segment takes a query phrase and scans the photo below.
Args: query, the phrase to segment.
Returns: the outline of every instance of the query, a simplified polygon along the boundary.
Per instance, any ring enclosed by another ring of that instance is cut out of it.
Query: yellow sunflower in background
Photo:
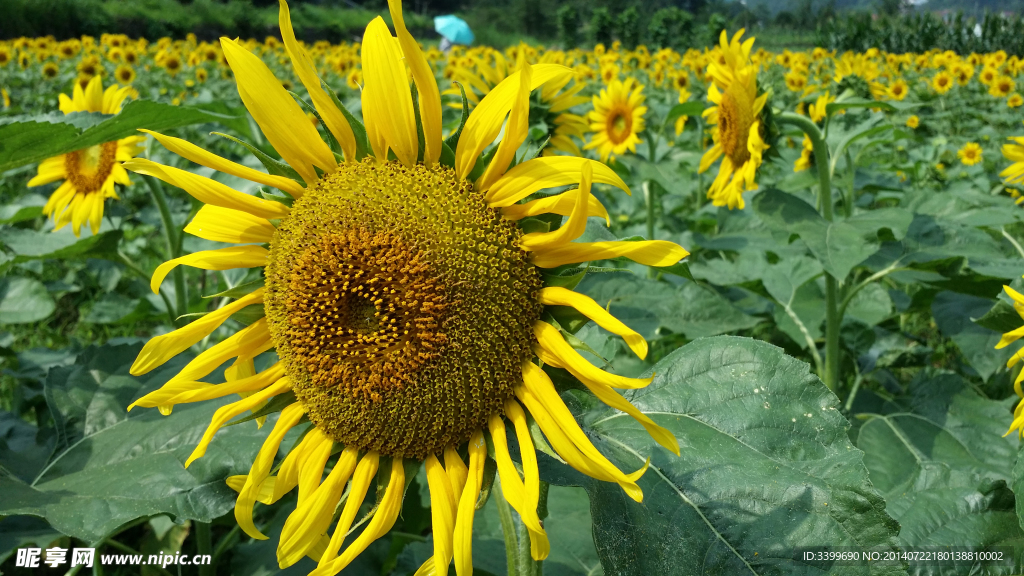
[[[102,218],[106,198],[118,198],[115,184],[130,185],[131,181],[121,163],[131,159],[142,150],[143,136],[132,136],[115,141],[108,142],[47,159],[40,163],[37,174],[27,184],[28,188],[65,180],[51,195],[43,209],[43,214],[54,219],[56,231],[70,223],[76,236],[80,235],[81,226],[87,222],[94,234],[98,232]],[[104,114],[118,114],[125,100],[136,93],[131,87],[114,84],[103,90],[101,78],[95,75],[83,90],[76,82],[71,98],[64,94],[59,94],[59,108],[65,115],[75,112],[96,112]]]
[[[1010,108],[1016,108],[1021,106],[1024,102],[1024,96],[1018,93],[1012,93],[1007,99],[1007,106]]]
[[[920,124],[920,118],[916,115],[912,115],[908,117],[905,123],[909,128],[914,129],[918,128]]]
[[[800,172],[806,170],[811,167],[813,160],[813,144],[809,137],[805,135],[802,142],[802,148],[800,157],[794,162],[794,172]]]
[[[953,87],[954,81],[952,76],[947,71],[943,70],[939,72],[932,78],[931,83],[932,88],[939,94],[945,94]]]
[[[768,97],[768,93],[758,95],[757,80],[757,66],[752,64],[749,56],[755,38],[749,39],[741,44],[739,40],[745,31],[741,29],[730,41],[724,29],[720,38],[721,59],[712,59],[708,67],[708,75],[712,81],[708,88],[708,99],[714,105],[703,112],[713,130],[714,145],[706,151],[701,160],[699,170],[705,173],[717,159],[722,158],[720,169],[708,193],[715,206],[727,206],[731,209],[745,207],[743,192],[756,189],[755,177],[764,152],[768,147],[763,140],[760,116]]]
[[[254,538],[265,539],[252,520],[255,502],[271,503],[298,487],[298,507],[286,520],[278,547],[279,564],[286,568],[308,554],[319,563],[314,575],[336,574],[392,527],[401,509],[406,477],[424,464],[431,498],[434,553],[417,574],[446,574],[452,561],[458,574],[471,574],[472,525],[488,452],[493,452],[503,495],[529,530],[533,559],[544,559],[550,546],[537,513],[540,481],[527,413],[564,460],[583,474],[619,484],[635,501],[643,498],[636,481],[646,468],[625,474],[594,448],[534,359],[568,370],[602,401],[633,416],[661,444],[678,455],[677,440],[618,394],[614,388],[640,388],[651,380],[619,377],[593,366],[572,348],[558,327],[542,320],[544,306],[571,306],[623,339],[641,358],[647,354],[646,342],[589,298],[564,288],[544,287],[538,269],[623,256],[648,266],[674,265],[688,252],[666,241],[577,243],[589,217],[608,214],[590,192],[594,182],[627,188],[611,169],[593,160],[565,156],[535,158],[510,167],[517,149],[527,138],[530,92],[573,71],[560,65],[525,63],[481,100],[468,119],[453,152],[442,142],[440,94],[428,62],[404,23],[400,0],[388,2],[397,38],[379,16],[366,27],[362,45],[364,142],[325,90],[309,56],[295,38],[286,3],[281,2],[280,23],[285,51],[342,155],[335,154],[261,59],[226,37],[220,41],[243,102],[271,144],[304,182],[267,174],[219,157],[184,140],[151,133],[166,149],[209,168],[278,189],[295,199],[291,206],[241,193],[212,179],[138,158],[129,168],[178,186],[205,204],[185,231],[198,237],[237,245],[183,256],[158,266],[150,285],[156,291],[174,266],[187,265],[210,270],[262,267],[266,285],[174,332],[151,339],[132,366],[131,374],[145,374],[206,337],[238,309],[261,303],[266,316],[197,356],[161,388],[132,404],[170,413],[174,405],[241,394],[243,398],[220,408],[186,465],[203,456],[217,430],[234,417],[290,391],[297,399],[282,411],[248,474],[227,481],[239,494],[234,513],[241,529]],[[544,212],[569,216],[555,231],[523,234],[515,220]],[[360,533],[343,546],[375,477],[380,479],[378,505]],[[272,466],[285,433],[307,419],[313,425],[272,476]],[[257,374],[252,358],[273,348],[281,360]],[[234,359],[223,384],[201,383],[217,366]],[[522,476],[510,458],[506,436],[515,434],[522,457]],[[538,190],[573,184],[579,188],[520,204]],[[503,133],[489,165],[478,166],[479,157]],[[347,493],[333,532],[334,510]],[[418,94],[418,108],[411,97],[410,75]]]
[[[975,165],[981,162],[983,151],[979,144],[972,142],[967,142],[962,148],[958,150],[957,155],[963,164],[968,166]]]
[[[644,104],[643,85],[639,85],[633,78],[628,78],[624,81],[613,80],[593,98],[593,109],[589,114],[591,139],[583,148],[595,149],[603,161],[607,162],[610,157],[624,154],[627,150],[635,153],[637,144],[642,143],[637,135],[645,129],[644,115],[648,109]]]

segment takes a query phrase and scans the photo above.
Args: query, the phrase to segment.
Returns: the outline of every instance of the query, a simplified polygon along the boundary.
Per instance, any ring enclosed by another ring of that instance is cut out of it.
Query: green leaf
[[[77,150],[139,134],[138,129],[144,128],[160,132],[170,129],[193,124],[216,122],[229,122],[236,117],[183,106],[173,106],[146,100],[136,100],[128,103],[119,114],[111,116],[83,131],[69,123],[16,122],[0,126],[0,172]]]
[[[667,126],[673,123],[679,118],[683,116],[697,116],[702,114],[705,108],[705,103],[698,101],[691,101],[683,103],[677,104],[672,107],[667,115],[663,125]]]
[[[134,318],[140,306],[148,306],[148,304],[142,304],[144,300],[133,298],[117,293],[109,293],[94,302],[91,308],[82,318],[81,322],[99,324],[111,324],[123,322]]]
[[[55,309],[55,302],[42,283],[34,279],[21,277],[0,278],[0,324],[16,324],[37,322],[50,316]]]
[[[42,215],[43,206],[46,204],[47,198],[38,194],[25,194],[12,203],[0,208],[0,224],[11,224],[34,219]]]
[[[583,427],[598,449],[626,471],[639,470],[650,456],[650,467],[638,482],[644,493],[644,503],[635,503],[615,484],[593,480],[541,456],[542,477],[559,485],[583,485],[590,497],[594,538],[606,573],[620,575],[672,574],[677,575],[795,574],[810,573],[802,560],[793,557],[796,546],[848,546],[892,548],[900,526],[885,511],[885,502],[869,481],[861,452],[853,447],[847,435],[848,423],[837,410],[838,399],[808,372],[808,366],[766,343],[738,337],[699,339],[668,355],[651,369],[655,380],[646,388],[625,393],[630,401],[679,439],[682,455],[678,457],[655,444],[646,431],[628,416],[606,408],[593,409],[583,416]],[[906,574],[900,568],[873,566],[850,571],[863,574]],[[574,391],[562,395],[578,408]]]
[[[846,310],[846,316],[860,321],[869,326],[874,326],[882,322],[892,314],[893,310],[892,300],[888,292],[876,282],[866,286],[854,295]]]
[[[977,325],[1000,334],[1003,334],[1017,329],[1024,325],[1024,321],[1016,311],[1012,305],[1002,300],[998,300],[993,307],[980,317],[970,319]]]
[[[222,401],[176,406],[172,416],[163,417],[154,409],[125,410],[132,400],[168,381],[189,359],[187,354],[180,355],[163,367],[142,377],[130,377],[128,369],[142,347],[138,345],[104,346],[85,349],[72,366],[52,367],[46,379],[46,398],[57,429],[57,451],[44,470],[31,483],[22,481],[0,470],[0,515],[26,514],[45,518],[57,531],[93,543],[119,526],[138,517],[166,513],[180,519],[192,519],[207,522],[230,511],[236,496],[223,482],[228,475],[246,473],[269,428],[257,431],[255,425],[235,427],[220,432],[205,456],[185,469],[182,464],[193,450]]]
[[[995,350],[995,346],[1001,338],[1001,334],[974,323],[971,319],[983,316],[992,306],[992,300],[971,295],[948,291],[940,291],[932,302],[932,314],[942,335],[952,339],[969,363],[984,380],[988,380],[992,375],[1003,368],[1012,349]]]
[[[221,292],[214,294],[201,296],[204,298],[208,298],[225,297],[235,299],[242,297],[249,294],[259,288],[264,286],[264,278],[258,278],[258,279],[238,285]]]
[[[443,142],[453,151],[457,150],[458,143],[460,139],[461,135],[469,116],[469,105],[464,86],[459,82],[456,81],[455,83],[460,89],[462,101],[462,113],[459,127]]]
[[[11,228],[0,230],[0,242],[6,245],[16,255],[12,263],[18,263],[40,259],[104,258],[117,260],[117,248],[123,234],[118,229],[79,239],[74,236],[70,226],[56,232],[37,231],[29,229]]]
[[[665,328],[691,339],[751,328],[759,323],[761,319],[745,314],[720,295],[690,282],[680,286],[624,274],[602,274],[588,277],[579,286],[578,291],[587,294],[603,306],[607,306],[611,314],[648,339],[656,337],[658,328]]]
[[[866,419],[857,436],[856,443],[865,452],[864,461],[873,484],[886,497],[886,509],[901,524],[900,543],[904,546],[940,545],[945,546],[1014,546],[1018,569],[1024,547],[1024,535],[1014,510],[1014,497],[1006,485],[1014,479],[1012,470],[1017,454],[1018,439],[1002,437],[1012,416],[1009,402],[984,399],[961,377],[952,373],[928,370],[919,374],[909,385],[907,395],[884,403],[882,412],[860,414],[859,418]],[[956,574],[977,573],[968,566],[960,566]]]

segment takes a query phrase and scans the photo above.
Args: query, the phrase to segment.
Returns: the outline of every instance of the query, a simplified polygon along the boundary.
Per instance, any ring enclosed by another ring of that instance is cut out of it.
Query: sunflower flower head
[[[115,184],[130,185],[131,181],[121,163],[129,160],[141,151],[142,136],[132,136],[116,141],[107,142],[44,160],[39,165],[37,175],[26,184],[33,187],[63,180],[44,206],[43,214],[52,217],[57,231],[70,223],[75,235],[79,236],[83,224],[88,223],[94,234],[98,232],[102,218],[106,198],[118,198]],[[115,84],[103,90],[101,76],[94,76],[84,89],[76,82],[71,98],[64,94],[59,95],[60,110],[66,115],[75,112],[96,112],[104,114],[117,114],[128,96],[137,95],[131,87],[120,87]]]
[[[707,171],[716,160],[722,159],[720,170],[707,194],[715,206],[727,206],[731,209],[744,207],[743,192],[756,189],[755,176],[763,158],[763,153],[768,147],[764,140],[764,126],[762,116],[769,93],[759,93],[757,78],[757,66],[749,62],[749,54],[754,38],[739,44],[743,29],[730,42],[724,30],[721,36],[721,58],[712,60],[708,67],[708,75],[712,80],[708,88],[708,100],[714,104],[703,113],[712,129],[714,144],[702,157],[699,172]]]
[[[627,151],[635,153],[637,144],[641,143],[638,134],[645,129],[644,115],[647,110],[643,93],[644,86],[637,84],[633,78],[628,78],[624,81],[613,80],[593,98],[593,110],[589,113],[590,129],[592,133],[591,139],[583,148],[588,149],[595,149],[604,161],[613,156],[623,154]]]
[[[162,387],[132,404],[170,414],[174,405],[240,394],[242,399],[221,407],[185,465],[204,455],[216,431],[232,418],[265,405],[273,397],[289,398],[247,475],[227,479],[239,494],[234,513],[241,529],[254,538],[265,539],[252,520],[255,503],[273,503],[297,487],[298,506],[285,522],[277,552],[279,566],[288,567],[307,555],[318,561],[315,576],[335,575],[393,526],[401,510],[407,475],[424,465],[430,491],[434,552],[417,573],[472,573],[472,523],[489,453],[493,456],[505,500],[518,512],[529,533],[533,559],[544,559],[551,548],[538,514],[540,479],[529,421],[531,417],[556,453],[579,472],[617,484],[635,501],[643,496],[636,482],[645,469],[623,473],[593,446],[536,360],[570,372],[600,400],[632,416],[662,445],[678,455],[678,441],[614,390],[645,387],[651,380],[620,377],[590,365],[544,317],[545,306],[570,306],[619,337],[642,359],[647,353],[647,342],[592,300],[565,288],[544,286],[540,269],[624,256],[647,266],[672,266],[688,253],[669,241],[577,243],[590,216],[609,217],[591,192],[595,182],[627,190],[615,172],[597,161],[567,156],[539,157],[512,165],[528,134],[531,92],[572,77],[574,71],[558,64],[521,64],[482,98],[463,125],[453,150],[441,137],[441,98],[431,67],[405,25],[399,0],[388,2],[397,38],[380,16],[367,25],[361,48],[363,125],[345,112],[317,75],[311,58],[294,36],[287,4],[279,5],[283,47],[337,149],[333,150],[263,61],[231,39],[220,40],[242,100],[268,140],[299,179],[264,173],[215,155],[184,140],[150,132],[165,148],[203,166],[274,188],[292,198],[284,203],[243,194],[213,179],[139,158],[127,166],[181,188],[205,204],[184,232],[233,246],[186,255],[159,266],[150,284],[155,292],[175,265],[207,269],[262,268],[266,284],[190,324],[149,341],[131,368],[133,374],[145,374],[209,335],[238,309],[261,304],[264,317],[198,355]],[[558,229],[524,233],[516,222],[543,213],[567,217]],[[375,481],[380,499],[361,532],[346,544],[346,538]],[[285,433],[301,425],[307,432],[273,475],[273,464]],[[280,360],[260,373],[253,369],[253,358],[273,348]],[[218,365],[235,360],[221,384],[202,382]],[[540,190],[572,185],[578,188],[521,203]],[[522,470],[510,459],[510,436],[518,445]]]
[[[1024,400],[1018,402],[1014,410],[1012,423],[1006,434],[1007,436],[1017,430],[1019,437],[1024,438]],[[1014,309],[1024,320],[1024,296],[1009,286],[1003,285],[1005,294],[1010,297]],[[1002,349],[1024,337],[1024,326],[1003,334],[995,349]],[[1021,388],[1024,381],[1024,370],[1017,375],[1014,384],[1014,390],[1018,396],[1024,399],[1024,389]],[[1022,351],[1017,351],[1008,360],[1006,366],[1011,369],[1022,360]]]
[[[958,150],[957,155],[960,160],[963,164],[968,166],[975,165],[981,162],[983,151],[980,145],[974,142],[967,142],[962,148]]]

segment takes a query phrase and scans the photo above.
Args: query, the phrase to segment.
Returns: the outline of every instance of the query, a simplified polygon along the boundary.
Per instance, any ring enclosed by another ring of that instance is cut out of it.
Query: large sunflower
[[[56,231],[70,223],[76,236],[80,235],[81,226],[87,222],[94,234],[98,232],[101,222],[106,198],[118,198],[115,188],[115,184],[130,185],[131,181],[121,163],[130,159],[140,152],[144,136],[132,136],[126,138],[97,145],[44,160],[39,164],[37,175],[28,182],[27,186],[34,187],[61,180],[65,180],[51,195],[43,209],[43,214],[53,217]],[[117,114],[128,96],[135,92],[130,86],[120,87],[115,84],[103,90],[101,78],[95,75],[83,90],[76,82],[71,98],[64,94],[59,94],[59,108],[65,115],[75,112],[96,112],[104,114]]]
[[[344,156],[336,155],[263,62],[231,39],[220,40],[242,100],[272,145],[304,182],[266,174],[217,156],[183,140],[151,132],[166,148],[196,163],[278,189],[295,200],[291,205],[244,194],[206,177],[141,159],[128,163],[131,169],[177,185],[205,204],[185,231],[199,237],[238,245],[190,254],[159,266],[151,283],[155,290],[174,266],[187,265],[212,270],[263,266],[265,285],[176,331],[151,339],[132,366],[132,374],[146,373],[203,339],[239,309],[261,303],[266,316],[198,355],[161,388],[132,404],[170,413],[173,405],[240,394],[243,398],[220,408],[186,465],[203,456],[215,433],[233,417],[264,405],[270,398],[296,398],[281,413],[247,476],[228,479],[239,493],[234,516],[251,537],[264,539],[251,518],[255,502],[271,503],[298,486],[298,507],[286,521],[277,551],[281,567],[292,565],[307,554],[319,562],[315,575],[336,574],[393,525],[401,508],[406,475],[424,464],[432,502],[434,554],[419,573],[444,575],[453,559],[458,574],[470,574],[472,523],[491,441],[503,495],[529,529],[533,558],[544,559],[550,546],[537,513],[540,479],[526,413],[531,414],[552,447],[574,468],[595,478],[618,483],[635,501],[643,498],[636,482],[643,470],[625,474],[595,449],[562,401],[548,376],[533,360],[568,370],[602,401],[633,416],[661,444],[678,455],[678,441],[613,390],[646,386],[651,380],[620,377],[593,367],[566,342],[557,326],[542,319],[546,306],[571,306],[623,339],[640,358],[646,356],[646,342],[589,298],[560,287],[545,287],[537,269],[623,256],[649,266],[672,265],[688,252],[666,241],[575,243],[590,216],[607,214],[590,192],[593,181],[626,188],[613,171],[598,162],[574,157],[541,157],[510,166],[527,135],[530,91],[573,73],[562,65],[525,63],[484,97],[467,120],[454,152],[442,142],[440,93],[426,59],[405,25],[399,0],[388,2],[398,38],[379,17],[367,26],[362,45],[364,127],[348,121],[317,76],[310,58],[295,38],[286,4],[282,0],[280,22],[285,47],[298,76]],[[379,467],[382,495],[371,519],[343,551],[343,545]],[[569,216],[556,231],[523,233],[514,221],[540,213]],[[312,426],[273,476],[271,467],[286,432],[308,420]],[[579,183],[578,189],[520,204],[541,189]],[[274,348],[280,361],[256,373],[252,358]],[[216,368],[233,359],[223,384],[201,382]],[[518,440],[523,476],[509,457],[508,433]],[[481,155],[503,130],[504,136],[483,166]],[[330,528],[346,485],[348,494],[332,533]],[[418,107],[411,94],[409,71],[418,95]]]
[[[643,105],[645,98],[642,92],[644,87],[636,83],[633,78],[628,78],[624,81],[613,80],[593,98],[593,110],[589,113],[590,129],[593,133],[590,141],[585,145],[585,149],[596,149],[603,161],[614,155],[621,155],[628,151],[635,153],[637,144],[642,143],[637,135],[645,129],[644,115],[648,108]]]
[[[739,40],[745,30],[740,30],[730,41],[725,31],[721,34],[718,58],[711,61],[708,68],[708,75],[711,79],[708,90],[708,100],[716,105],[705,110],[704,115],[712,127],[714,145],[706,151],[700,162],[699,171],[704,173],[717,159],[722,158],[719,172],[707,194],[715,206],[727,206],[731,209],[745,207],[742,192],[756,189],[755,177],[762,160],[763,151],[768,148],[762,137],[761,113],[768,98],[768,93],[758,95],[757,76],[758,67],[750,62],[750,51],[754,41],[753,37],[741,44]]]

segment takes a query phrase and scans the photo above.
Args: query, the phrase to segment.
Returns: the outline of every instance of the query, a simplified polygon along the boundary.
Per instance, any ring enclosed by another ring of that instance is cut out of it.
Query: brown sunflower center
[[[612,143],[617,145],[627,140],[632,132],[632,116],[629,110],[625,109],[614,109],[608,114],[607,127],[607,134]]]
[[[113,141],[65,154],[65,171],[68,179],[74,186],[79,193],[86,194],[98,191],[110,175],[116,161],[117,142]]]
[[[747,145],[750,130],[755,120],[753,109],[754,102],[749,96],[746,91],[734,84],[723,93],[718,108],[718,129],[721,145],[725,154],[737,168],[751,158]]]
[[[521,231],[485,204],[482,195],[444,166],[406,168],[398,162],[381,163],[369,158],[361,163],[346,163],[310,187],[276,231],[266,272],[266,312],[272,337],[298,397],[314,425],[340,443],[386,454],[421,458],[467,439],[497,413],[521,381],[521,363],[532,356],[532,324],[541,316],[535,293],[542,285],[526,253],[517,247]]]

